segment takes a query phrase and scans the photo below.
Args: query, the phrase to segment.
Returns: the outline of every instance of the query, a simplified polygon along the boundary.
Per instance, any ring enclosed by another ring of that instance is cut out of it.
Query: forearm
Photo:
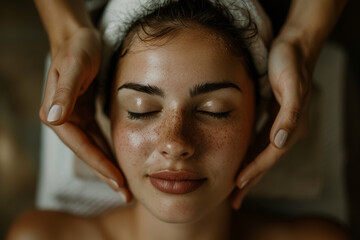
[[[86,9],[85,0],[34,0],[35,4],[37,8],[49,38],[52,55],[56,51],[59,46],[65,41],[75,32],[79,29],[83,27],[93,27],[90,17]]]
[[[310,68],[313,68],[320,52],[321,48],[337,21],[347,1],[348,0],[293,0],[289,11],[287,19],[278,36],[275,40],[275,42],[287,41],[294,42],[300,46],[305,58],[310,62]]]

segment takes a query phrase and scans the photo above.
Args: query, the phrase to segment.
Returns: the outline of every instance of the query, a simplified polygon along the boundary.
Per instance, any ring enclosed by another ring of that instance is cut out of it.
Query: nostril
[[[190,156],[190,153],[188,151],[182,152],[167,151],[163,150],[165,151],[161,151],[161,154],[166,157],[169,158],[169,157],[174,158],[186,158]]]
[[[186,157],[190,154],[187,152],[185,152],[181,154],[181,157]]]
[[[178,138],[176,140],[172,137],[171,139],[167,138],[162,138],[157,148],[159,153],[166,158],[179,159],[185,159],[191,157],[194,151],[194,148],[190,141],[183,139]]]

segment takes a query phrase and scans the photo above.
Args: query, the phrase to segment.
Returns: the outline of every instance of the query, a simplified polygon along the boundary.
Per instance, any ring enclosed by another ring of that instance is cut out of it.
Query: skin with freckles
[[[156,46],[149,47],[145,43],[138,41],[132,45],[125,56],[120,59],[118,64],[111,107],[112,136],[116,156],[125,175],[131,191],[139,202],[155,216],[163,221],[183,223],[204,217],[215,208],[222,204],[232,191],[235,185],[234,179],[240,167],[248,147],[254,118],[254,85],[244,69],[240,58],[231,54],[214,39],[205,38],[207,30],[184,29],[183,32],[160,47]],[[161,192],[151,185],[149,175],[166,170],[175,171],[191,171],[206,179],[197,190],[180,196]],[[154,89],[146,93],[139,85]]]
[[[48,239],[86,239],[103,240],[107,239],[132,240],[217,240],[222,239],[267,240],[278,239],[307,240],[338,240],[349,239],[343,229],[336,224],[325,220],[312,218],[289,221],[234,213],[231,208],[229,198],[235,186],[235,179],[245,157],[252,133],[255,106],[253,81],[249,78],[243,66],[241,58],[234,56],[215,38],[205,38],[210,30],[201,29],[184,28],[173,38],[161,45],[140,41],[134,41],[124,56],[119,59],[111,93],[110,116],[112,127],[111,131],[115,155],[135,199],[132,205],[118,208],[96,217],[81,217],[61,212],[37,210],[25,213],[19,218],[10,231],[7,240],[35,239],[39,240]],[[156,179],[159,173],[164,175],[182,173],[175,177],[177,183]],[[185,183],[178,180],[185,177],[192,180]]]

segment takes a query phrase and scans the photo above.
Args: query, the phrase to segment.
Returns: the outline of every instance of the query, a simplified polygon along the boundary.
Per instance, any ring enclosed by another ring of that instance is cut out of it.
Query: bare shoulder
[[[102,214],[97,218],[98,220],[99,226],[101,226],[102,232],[106,234],[106,239],[134,239],[134,233],[137,233],[136,221],[134,218],[135,215],[134,210],[134,204],[129,206],[121,206],[108,212]]]
[[[242,216],[238,223],[241,224],[241,230],[239,229],[237,236],[246,237],[240,239],[255,240],[259,239],[266,240],[338,240],[350,240],[351,238],[346,228],[337,222],[326,218],[318,217],[311,217],[295,219],[281,219],[250,215]]]
[[[308,218],[303,218],[291,221],[287,227],[290,233],[300,237],[297,238],[300,240],[304,239],[313,240],[311,239],[318,240],[350,240],[351,238],[348,230],[342,225],[338,222],[332,219],[321,217],[306,217]]]
[[[96,223],[91,219],[78,217],[67,213],[54,211],[49,211],[33,210],[27,212],[22,215],[15,221],[10,230],[7,237],[7,240],[24,240],[63,239],[102,239],[101,232],[96,226]]]

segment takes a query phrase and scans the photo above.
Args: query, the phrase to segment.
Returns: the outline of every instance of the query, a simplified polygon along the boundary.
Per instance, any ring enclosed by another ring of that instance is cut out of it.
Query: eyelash
[[[224,112],[215,112],[217,113],[213,112],[203,111],[198,111],[199,113],[204,114],[216,119],[225,119],[229,117],[230,115],[230,111]]]
[[[128,118],[132,120],[137,120],[150,118],[152,116],[160,112],[158,111],[154,111],[150,112],[140,113],[132,112],[128,111]]]
[[[132,120],[140,120],[149,118],[158,113],[160,112],[158,111],[154,111],[150,112],[140,113],[132,112],[128,111],[128,118]],[[215,119],[225,119],[229,117],[230,115],[230,111],[224,112],[215,112],[203,111],[199,111],[197,112],[211,117]]]

